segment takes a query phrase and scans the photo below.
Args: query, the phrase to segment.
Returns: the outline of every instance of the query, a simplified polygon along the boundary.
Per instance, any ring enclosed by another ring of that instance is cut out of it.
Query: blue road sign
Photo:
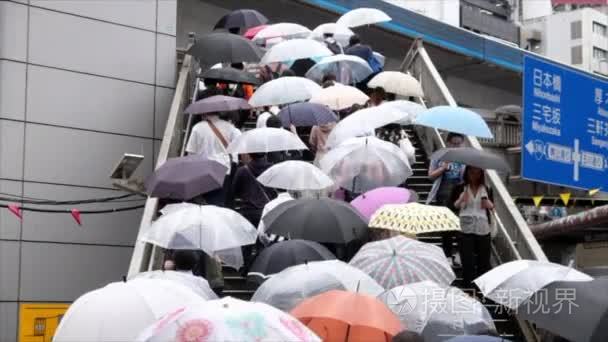
[[[524,58],[522,131],[522,177],[531,180],[582,189],[608,188],[608,82],[577,70],[555,64],[539,58],[527,55]]]

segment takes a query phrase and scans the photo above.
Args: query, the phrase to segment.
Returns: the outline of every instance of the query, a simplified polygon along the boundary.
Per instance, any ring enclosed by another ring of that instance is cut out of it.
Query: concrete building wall
[[[113,166],[124,153],[144,154],[145,159],[137,174],[143,177],[151,172],[175,87],[176,0],[98,0],[94,1],[46,0],[0,1],[0,193],[28,197],[61,200],[74,200],[121,195],[111,186],[108,176]],[[17,340],[19,304],[23,302],[70,302],[85,292],[121,278],[126,273],[142,210],[98,215],[83,215],[83,226],[79,228],[69,214],[51,214],[24,212],[22,221],[0,207],[0,342]],[[79,205],[80,210],[125,207],[143,202]]]

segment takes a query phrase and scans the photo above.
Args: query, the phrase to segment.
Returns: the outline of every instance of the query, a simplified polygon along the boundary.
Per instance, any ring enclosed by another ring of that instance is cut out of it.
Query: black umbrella
[[[187,52],[199,60],[200,63],[207,65],[213,65],[217,63],[230,63],[253,62],[259,62],[264,53],[258,47],[249,40],[238,35],[224,32],[215,32],[206,34],[197,39]]]
[[[281,204],[264,216],[263,221],[267,228],[266,232],[291,238],[302,239],[326,243],[334,243],[343,244],[362,237],[367,233],[367,223],[358,211],[348,203],[327,198],[320,199],[302,199],[290,201]]]
[[[200,114],[224,112],[252,109],[247,101],[241,98],[221,95],[215,95],[190,104],[185,110],[185,114]]]
[[[574,342],[603,342],[608,341],[608,278],[599,278],[589,281],[563,281],[553,282],[537,292],[533,297],[518,307],[518,317],[531,321],[540,327]]]
[[[248,279],[254,282],[261,283],[271,276],[280,272],[289,267],[306,263],[310,261],[320,261],[336,259],[336,257],[324,246],[316,242],[304,240],[287,240],[275,244],[263,250],[256,258],[248,274]]]
[[[257,11],[252,9],[240,9],[232,12],[224,16],[218,21],[214,27],[214,29],[236,29],[249,28],[265,24],[269,21],[266,17]]]
[[[305,77],[306,73],[317,63],[314,60],[307,58],[303,59],[299,59],[294,62],[290,68],[295,74],[296,76]]]
[[[257,85],[260,84],[260,80],[253,74],[245,71],[230,67],[210,69],[205,72],[200,77],[207,80],[212,80],[226,83],[247,84]]]
[[[431,159],[434,160],[439,160],[443,161],[456,162],[484,169],[489,169],[505,171],[509,171],[510,167],[504,159],[494,154],[485,151],[467,147],[461,148],[447,148],[441,149],[432,154]]]

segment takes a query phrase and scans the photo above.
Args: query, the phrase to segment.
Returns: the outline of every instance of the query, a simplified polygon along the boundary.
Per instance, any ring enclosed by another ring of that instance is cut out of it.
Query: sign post
[[[524,55],[522,135],[522,177],[529,180],[582,189],[608,188],[608,82],[580,71],[552,63],[540,58]]]

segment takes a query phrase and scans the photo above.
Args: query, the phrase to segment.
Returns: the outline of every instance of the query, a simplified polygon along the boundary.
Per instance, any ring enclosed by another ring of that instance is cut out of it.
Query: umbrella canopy
[[[255,153],[263,153],[292,150],[305,150],[307,149],[306,145],[302,142],[298,136],[291,132],[281,128],[271,128],[266,127],[262,128],[257,128],[247,131],[231,142],[227,149],[228,153],[242,154]]]
[[[407,157],[401,149],[392,143],[381,140],[375,137],[350,138],[330,151],[320,160],[320,168],[333,179],[336,184],[355,193],[360,193],[383,186],[396,186],[403,183],[412,173]]]
[[[195,276],[189,272],[168,271],[158,270],[156,271],[151,271],[139,273],[134,276],[133,279],[161,279],[176,282],[188,288],[198,295],[203,299],[208,300],[217,299],[218,297],[210,287],[208,282],[204,277]]]
[[[325,57],[316,64],[306,73],[306,77],[320,83],[325,75],[331,74],[336,76],[337,81],[346,84],[353,84],[358,83],[364,80],[373,73],[373,71],[367,62],[358,56],[341,54],[337,55]]]
[[[310,34],[311,30],[304,26],[299,24],[293,23],[276,23],[268,26],[261,30],[253,37],[253,41],[258,42],[265,42],[266,40],[279,38],[282,39],[307,38]]]
[[[257,179],[261,184],[267,187],[288,190],[300,191],[309,190],[320,190],[327,189],[334,184],[332,180],[317,167],[310,163],[302,161],[285,161],[272,166],[263,172]]]
[[[252,300],[266,303],[285,311],[289,311],[305,299],[330,290],[346,290],[365,294],[375,297],[385,291],[376,281],[360,270],[338,260],[329,260],[327,261],[315,261],[290,267],[271,277],[262,284],[253,295]]]
[[[387,92],[403,96],[424,97],[424,95],[421,84],[412,76],[401,72],[393,71],[383,71],[372,78],[367,84],[369,88],[382,87]]]
[[[285,62],[308,58],[319,58],[334,55],[326,46],[326,45],[317,41],[309,39],[293,39],[278,43],[268,50],[264,56],[262,57],[261,64],[267,64],[275,62]]]
[[[332,290],[303,301],[289,313],[305,324],[326,342],[371,341],[383,341],[390,342],[394,335],[400,332],[403,328],[398,318],[381,302],[376,298],[362,294],[336,290]]]
[[[404,204],[412,201],[414,198],[411,191],[407,189],[398,187],[380,187],[367,192],[356,197],[351,203],[363,216],[370,220],[373,214],[384,205],[389,204]]]
[[[228,111],[247,110],[252,108],[245,99],[235,97],[220,95],[216,95],[191,103],[185,110],[185,114],[202,114],[224,112]]]
[[[302,126],[308,127],[317,125],[322,125],[330,123],[337,122],[338,118],[335,113],[326,106],[319,104],[306,102],[304,103],[297,103],[289,105],[281,110],[278,115],[281,120],[284,127],[289,127],[291,124],[297,127]]]
[[[392,20],[391,17],[382,11],[374,8],[358,8],[348,12],[344,14],[338,19],[336,23],[340,25],[352,28],[365,25],[370,25],[378,23],[385,22]]]
[[[537,326],[574,342],[600,342],[608,340],[608,279],[600,278],[585,282],[567,281],[557,281],[547,285],[541,289],[530,299],[522,304],[517,310],[518,316],[533,323]]]
[[[248,273],[248,277],[256,282],[261,283],[270,277],[280,272],[289,267],[314,261],[320,261],[336,259],[336,257],[324,246],[316,242],[304,240],[288,240],[276,243],[265,249],[257,256]]]
[[[187,288],[172,281],[156,279],[137,279],[132,281],[112,283],[102,288],[86,293],[78,298],[69,308],[61,320],[52,341],[63,342],[93,342],[102,341],[115,342],[134,341],[139,332],[165,315],[185,305],[197,305],[204,304],[204,300]]]
[[[493,269],[474,280],[474,282],[479,288],[485,297],[514,310],[538,291],[545,286],[556,281],[591,281],[593,278],[572,268],[553,263],[530,260],[518,260],[503,264]]]
[[[191,155],[193,156],[182,157],[169,159],[148,178],[146,182],[146,188],[149,196],[153,197],[183,200],[188,200],[205,193],[221,188],[223,184],[227,169],[227,167],[216,161],[203,158],[199,155]]]
[[[223,29],[245,28],[245,29],[265,24],[268,22],[268,19],[258,11],[251,9],[239,9],[225,15],[218,21],[214,27],[214,29],[225,28]]]
[[[461,335],[463,336],[459,336],[448,339],[446,342],[503,342],[508,341],[501,337],[497,337],[486,335]]]
[[[197,206],[187,206],[179,210],[172,211],[156,220],[149,229],[142,234],[140,240],[169,249],[199,249],[212,256],[217,256],[226,264],[238,269],[243,263],[240,247],[255,243],[257,236],[257,229],[236,211],[211,205]]]
[[[249,39],[253,39],[254,36],[259,32],[269,26],[270,25],[257,25],[259,26],[252,27],[247,30],[243,35],[245,38]]]
[[[326,198],[319,199],[300,199],[282,203],[264,216],[263,221],[267,228],[265,232],[287,237],[327,243],[345,243],[364,237],[367,231],[367,225],[364,218],[348,203]]]
[[[199,60],[200,63],[206,65],[213,65],[217,63],[229,63],[252,62],[258,62],[263,54],[259,48],[249,40],[245,38],[235,34],[220,32],[213,32],[202,36],[196,39],[195,44],[191,46],[187,53],[192,55]]]
[[[496,332],[496,328],[489,312],[480,302],[466,294],[458,288],[442,286],[430,281],[424,281],[394,288],[380,295],[379,299],[387,305],[399,318],[402,323],[411,331],[417,332],[423,336],[425,342],[440,342],[451,336],[492,332]]]
[[[207,341],[222,342],[236,341],[251,342],[290,341],[306,342],[313,341],[321,341],[313,332],[289,315],[266,304],[242,301],[231,297],[227,297],[217,300],[204,302],[200,305],[180,309],[166,316],[146,329],[137,337],[137,341],[148,342],[165,342],[169,341],[184,342],[203,342]]]
[[[381,106],[395,110],[400,111],[406,115],[408,115],[405,118],[397,122],[402,125],[410,125],[414,123],[416,118],[418,114],[426,110],[424,106],[414,102],[405,100],[394,100],[396,101],[384,102]]]
[[[415,120],[415,124],[457,133],[479,137],[492,139],[493,135],[483,118],[478,114],[465,108],[446,106],[437,106],[420,113]]]
[[[347,27],[336,23],[326,23],[318,26],[313,30],[310,36],[311,39],[322,41],[324,40],[326,34],[332,35],[340,45],[345,46],[349,45],[349,40],[355,33]]]
[[[305,101],[311,98],[314,94],[322,89],[319,85],[312,81],[302,77],[288,76],[275,79],[264,84],[254,92],[253,96],[249,99],[249,104],[254,107],[258,107],[289,104],[292,103]]]
[[[351,107],[356,104],[359,105],[363,105],[367,103],[369,99],[367,95],[355,87],[343,85],[344,84],[339,84],[322,89],[314,94],[310,99],[309,103],[316,103],[324,105],[335,111],[343,110]]]
[[[434,245],[401,236],[397,236],[392,238],[368,243],[364,245],[352,259],[349,264],[364,271],[386,289],[390,289],[397,286],[430,280],[442,285],[448,285],[457,279],[442,249]]]
[[[443,161],[456,162],[484,169],[490,169],[504,171],[509,171],[510,167],[504,159],[495,154],[486,151],[468,147],[461,148],[447,148],[441,149],[433,153],[430,159],[433,160],[439,160]]]
[[[444,231],[460,231],[460,220],[452,211],[445,207],[426,205],[415,203],[409,203],[407,204],[389,204],[385,205],[375,212],[370,221],[369,225],[373,228],[392,230],[412,236],[419,234]]]
[[[213,80],[222,82],[242,84],[249,84],[256,85],[260,84],[260,80],[253,74],[249,72],[230,67],[220,68],[210,69],[205,72],[201,75],[202,78],[208,80]]]

